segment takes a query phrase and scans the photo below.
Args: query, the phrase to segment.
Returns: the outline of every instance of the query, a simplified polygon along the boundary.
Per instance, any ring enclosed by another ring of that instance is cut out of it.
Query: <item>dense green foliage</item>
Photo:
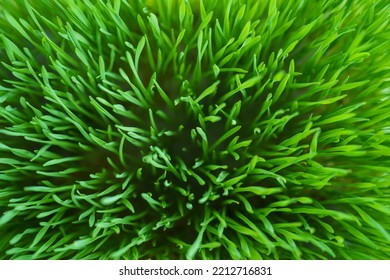
[[[254,0],[166,1],[76,0],[0,0],[0,259],[340,259],[390,259],[390,37],[388,1],[332,0]]]

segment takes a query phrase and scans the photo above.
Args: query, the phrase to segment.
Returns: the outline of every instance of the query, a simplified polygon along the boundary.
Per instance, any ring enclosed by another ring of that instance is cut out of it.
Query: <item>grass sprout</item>
[[[169,1],[141,0],[56,0],[0,0],[0,259],[337,259],[390,259],[390,36],[390,5],[388,1],[326,0],[305,1],[253,0],[173,0]]]

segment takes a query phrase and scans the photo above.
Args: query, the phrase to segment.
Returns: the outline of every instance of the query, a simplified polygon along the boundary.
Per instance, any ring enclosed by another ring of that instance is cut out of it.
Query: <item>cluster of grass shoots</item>
[[[390,6],[388,1],[330,0],[246,0],[168,0],[164,1],[86,0],[0,0],[0,259],[385,259],[390,257],[390,28]]]

